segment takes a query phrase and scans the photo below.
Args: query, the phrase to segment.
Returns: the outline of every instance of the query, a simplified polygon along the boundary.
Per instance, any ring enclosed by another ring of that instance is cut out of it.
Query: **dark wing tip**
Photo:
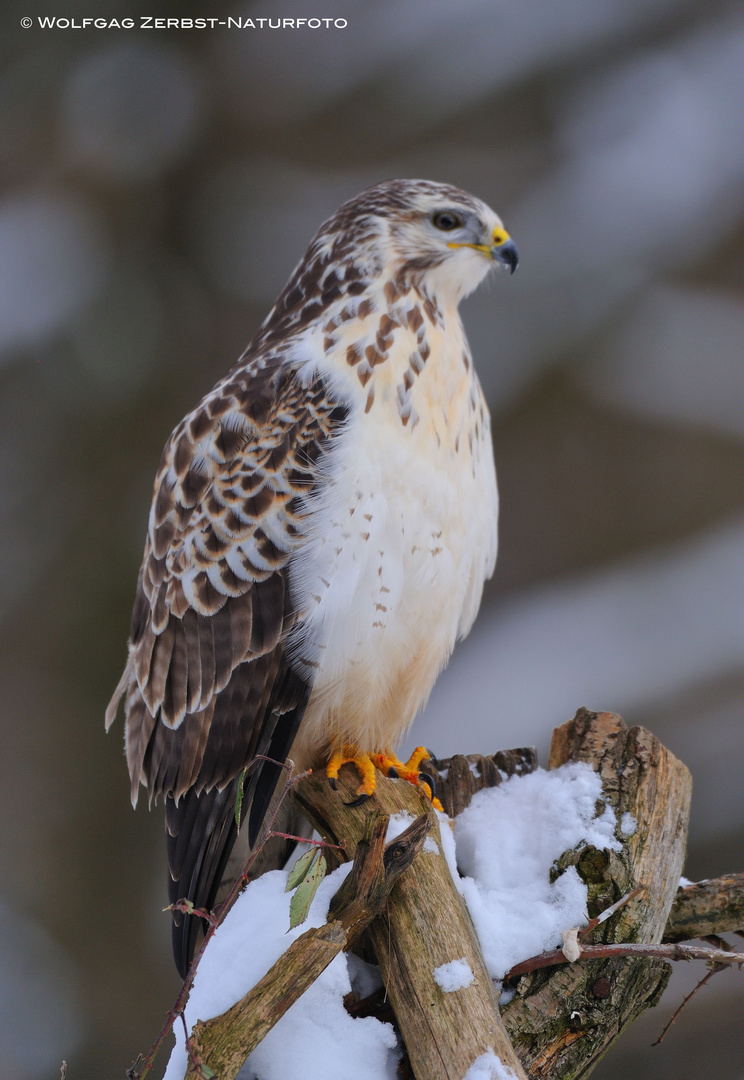
[[[215,903],[222,876],[235,840],[236,828],[234,813],[237,779],[220,792],[217,788],[198,795],[192,788],[176,803],[170,795],[165,800],[167,845],[170,874],[169,889],[171,903],[186,899],[191,901],[195,907],[211,911]],[[181,977],[185,979],[191,964],[199,934],[207,928],[206,922],[197,916],[173,912],[172,942],[175,963]]]

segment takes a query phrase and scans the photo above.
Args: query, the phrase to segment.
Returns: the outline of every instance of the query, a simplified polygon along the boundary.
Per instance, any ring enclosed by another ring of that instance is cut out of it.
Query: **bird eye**
[[[462,226],[462,219],[455,213],[448,211],[435,213],[431,219],[434,226],[438,229],[444,231],[451,231]]]

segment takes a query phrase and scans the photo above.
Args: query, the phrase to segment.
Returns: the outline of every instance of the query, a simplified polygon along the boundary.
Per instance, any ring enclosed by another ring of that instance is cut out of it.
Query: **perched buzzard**
[[[323,766],[332,779],[343,762],[353,759],[361,777],[360,797],[374,792],[376,767],[415,778],[419,754],[404,768],[392,751],[426,700],[457,639],[467,635],[478,611],[484,580],[493,572],[497,542],[497,493],[488,413],[456,308],[494,266],[516,269],[518,253],[498,217],[481,201],[454,187],[416,179],[381,182],[344,204],[320,230],[242,358],[171,434],[158,470],[132,620],[127,665],[107,712],[107,727],[125,697],[127,757],[135,803],[139,786],[164,797],[171,896],[211,909],[234,863],[238,873],[272,798],[280,769],[260,762],[249,773],[243,805],[249,821],[236,846],[235,803],[239,775],[258,753],[283,762],[290,753],[298,768]],[[193,916],[176,916],[173,952],[182,977],[188,969],[201,923]]]

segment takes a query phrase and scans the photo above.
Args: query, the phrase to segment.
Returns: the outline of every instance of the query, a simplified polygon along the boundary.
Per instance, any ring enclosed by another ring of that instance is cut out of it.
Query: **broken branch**
[[[387,902],[391,891],[422,847],[429,827],[428,819],[422,815],[401,835],[385,847],[385,838],[389,817],[376,813],[367,818],[364,835],[357,846],[352,870],[332,899],[327,922],[323,926],[310,929],[294,942],[259,982],[238,1002],[222,1015],[206,1022],[198,1021],[194,1027],[190,1041],[199,1062],[206,1065],[223,1080],[233,1080],[252,1051],[290,1007],[318,977],[333,959],[362,933]],[[199,1073],[189,1070],[186,1080],[195,1080]]]
[[[674,899],[663,937],[664,942],[684,941],[744,929],[744,873],[723,876],[694,883],[678,890]]]

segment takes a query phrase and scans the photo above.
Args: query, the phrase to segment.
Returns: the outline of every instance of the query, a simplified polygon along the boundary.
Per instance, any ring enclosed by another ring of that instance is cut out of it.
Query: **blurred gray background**
[[[272,3],[5,0],[1,18],[0,135],[0,594],[2,759],[0,763],[0,1080],[55,1078],[65,1057],[71,1080],[118,1077],[155,1035],[179,987],[170,956],[161,811],[130,810],[120,725],[106,738],[102,713],[121,672],[152,481],[162,446],[173,425],[238,357],[318,225],[345,198],[386,176],[428,177],[463,185],[497,208],[520,248],[522,266],[466,303],[464,316],[493,415],[502,501],[501,556],[476,629],[458,652],[412,735],[443,755],[536,743],[544,762],[550,730],[584,704],[650,727],[693,770],[695,785],[688,877],[744,870],[744,355],[744,19],[740,5],[717,0],[288,0]],[[648,1046],[702,969],[679,972],[663,1004],[619,1042],[596,1077],[744,1079],[744,974],[723,972],[694,999],[660,1049]],[[95,30],[21,28],[21,16],[114,16],[345,17],[348,28],[313,30]]]

